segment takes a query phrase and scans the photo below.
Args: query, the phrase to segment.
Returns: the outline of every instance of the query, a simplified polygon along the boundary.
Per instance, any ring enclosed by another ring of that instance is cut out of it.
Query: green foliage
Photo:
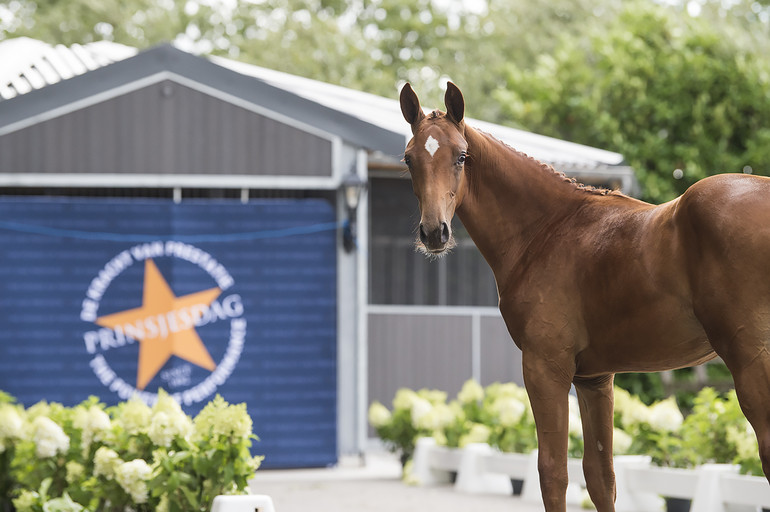
[[[685,418],[673,396],[647,405],[638,396],[616,386],[615,395],[613,454],[649,455],[655,465],[674,467],[693,467],[706,463],[738,463],[743,473],[762,475],[756,435],[743,415],[734,390],[722,396],[712,388],[704,388],[695,396],[693,411]],[[536,430],[526,391],[514,384],[496,383],[484,388],[471,379],[464,385],[457,398],[447,405],[445,394],[439,391],[400,389],[393,400],[393,412],[376,402],[370,407],[369,420],[385,443],[394,451],[401,454],[404,463],[412,457],[417,438],[432,436],[438,444],[460,449],[469,443],[486,443],[503,452],[528,453],[537,447]],[[582,457],[584,447],[578,401],[570,395],[569,442],[568,451],[570,458]]]
[[[758,455],[758,449],[755,435],[748,422],[743,415],[734,390],[722,398],[713,388],[705,388],[695,397],[693,411],[685,420],[681,432],[684,459],[689,466],[707,463],[736,463],[741,465],[743,472],[750,472],[762,476]]]
[[[575,41],[564,38],[553,54],[542,55],[532,70],[510,65],[506,87],[496,91],[496,97],[506,108],[511,118],[527,128],[570,140],[621,152],[637,172],[647,199],[657,202],[674,198],[694,182],[714,173],[750,171],[763,174],[770,171],[770,127],[767,123],[770,113],[770,70],[763,56],[740,47],[702,19],[678,16],[658,5],[642,1],[627,2],[615,23],[607,27],[596,28],[585,41]],[[674,177],[674,169],[682,170],[681,180]]]
[[[0,466],[4,487],[0,499],[0,510],[10,510],[10,498],[18,512],[78,512],[84,510],[121,510],[173,512],[209,510],[215,496],[247,492],[247,482],[260,464],[261,457],[252,457],[249,451],[254,435],[245,404],[230,405],[217,395],[192,421],[169,395],[161,392],[152,409],[136,398],[108,409],[93,397],[72,408],[41,402],[25,410],[7,400],[0,408]]]
[[[639,397],[643,403],[649,405],[666,397],[665,392],[661,378],[658,373],[624,373],[622,374],[616,374],[614,380],[616,386],[626,390],[630,393]]]

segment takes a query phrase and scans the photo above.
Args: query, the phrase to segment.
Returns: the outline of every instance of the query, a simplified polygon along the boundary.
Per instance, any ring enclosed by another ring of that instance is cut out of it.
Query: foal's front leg
[[[566,491],[568,483],[568,471],[567,467],[569,416],[568,394],[571,384],[571,375],[551,359],[523,351],[523,376],[535,419],[538,441],[538,466],[541,490],[546,512],[566,512]]]
[[[614,504],[616,496],[615,478],[613,464],[613,433],[614,375],[608,375],[602,377],[587,379],[576,378],[574,382],[577,392],[580,408],[584,437],[583,469],[589,494],[598,512],[615,512]]]

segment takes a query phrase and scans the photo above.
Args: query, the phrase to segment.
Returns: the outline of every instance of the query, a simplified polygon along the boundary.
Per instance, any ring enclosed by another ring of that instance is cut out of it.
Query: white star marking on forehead
[[[425,148],[429,153],[432,158],[436,152],[439,148],[439,144],[437,140],[431,136],[429,136],[425,144]]]

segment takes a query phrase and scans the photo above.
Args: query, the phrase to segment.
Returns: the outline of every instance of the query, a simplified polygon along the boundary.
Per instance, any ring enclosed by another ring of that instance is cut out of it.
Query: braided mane
[[[558,178],[563,182],[568,183],[576,189],[590,194],[606,196],[607,195],[625,195],[616,190],[612,190],[602,187],[597,187],[580,183],[576,178],[567,176],[564,172],[556,170],[554,167],[524,153],[514,148],[505,142],[482,130],[475,129],[492,140],[496,141],[521,158],[537,165],[544,171]]]

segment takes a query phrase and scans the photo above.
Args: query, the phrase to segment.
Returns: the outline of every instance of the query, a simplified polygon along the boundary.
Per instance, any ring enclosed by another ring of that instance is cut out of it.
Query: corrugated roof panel
[[[24,76],[27,80],[33,89],[38,89],[44,87],[47,83],[44,77],[39,70],[37,66],[37,62],[34,62],[30,67],[25,70]]]
[[[12,77],[10,84],[12,88],[16,93],[18,95],[25,94],[31,91],[32,87],[30,83],[24,74]]]
[[[56,48],[57,54],[66,64],[68,68],[72,71],[73,75],[79,75],[84,73],[89,70],[77,56],[73,49],[62,45],[57,45]]]
[[[47,84],[52,84],[57,82],[61,80],[61,76],[52,65],[46,57],[47,56],[43,55],[36,61],[35,66]]]
[[[0,43],[0,62],[4,63],[0,70],[0,98],[7,99],[37,89],[135,55],[138,50],[120,44],[104,41],[69,47],[62,45],[53,46],[44,42],[24,37],[4,41]]]
[[[42,57],[54,70],[58,75],[60,80],[71,78],[71,77],[76,75],[59,56],[59,52],[53,47],[49,46],[44,52]]]
[[[84,47],[78,44],[74,44],[69,48],[72,52],[88,70],[93,70],[98,68],[102,66],[96,62],[89,52],[84,49]]]

